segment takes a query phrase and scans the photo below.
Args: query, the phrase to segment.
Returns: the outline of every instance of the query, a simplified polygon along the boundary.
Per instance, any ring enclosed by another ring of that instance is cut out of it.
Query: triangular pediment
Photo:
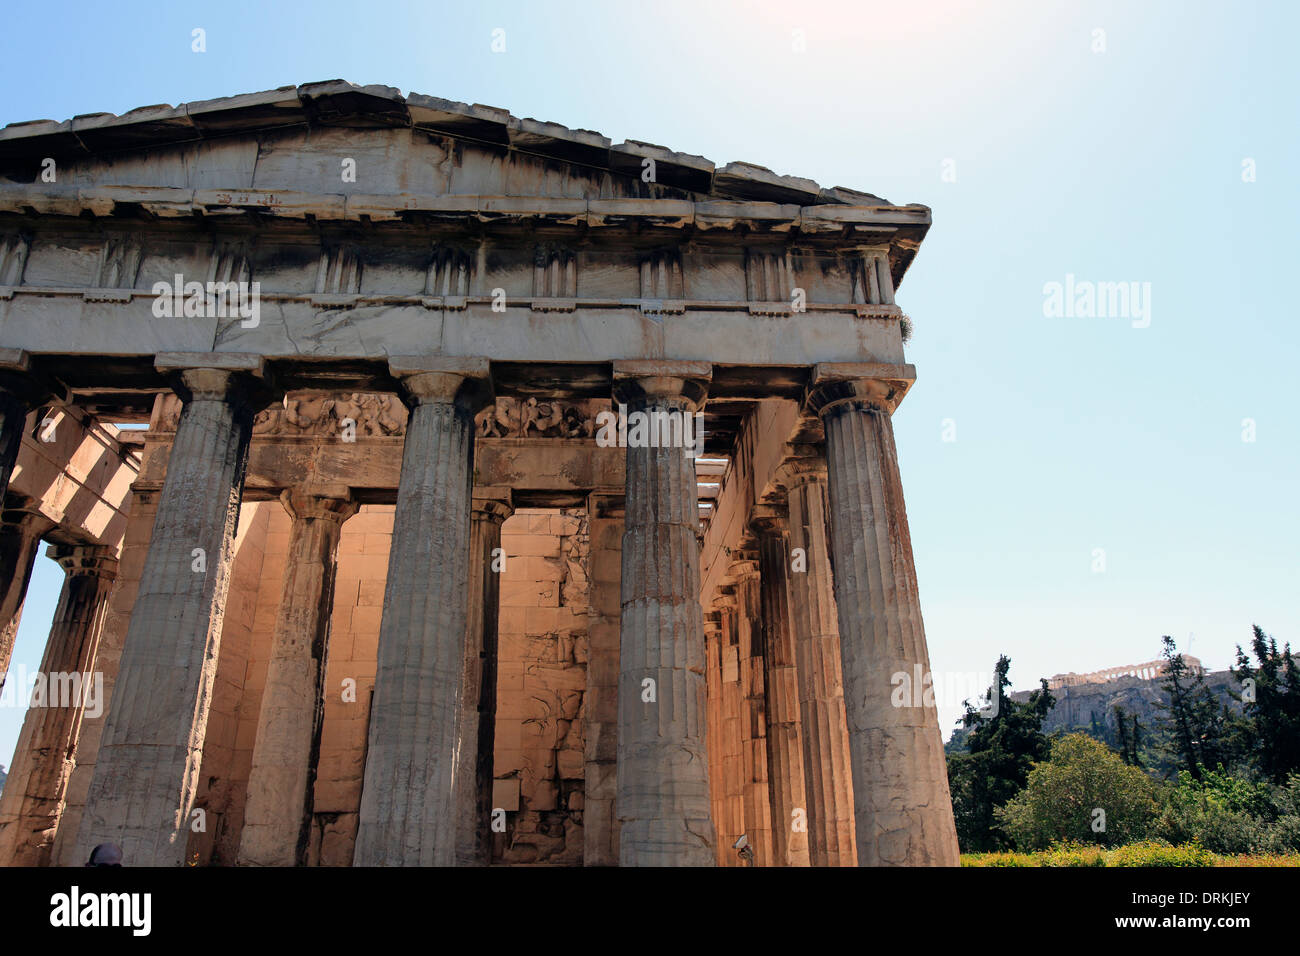
[[[121,115],[91,113],[62,122],[44,120],[11,124],[0,131],[0,182],[39,185],[46,160],[57,163],[59,186],[279,190],[313,194],[530,197],[563,200],[672,199],[699,202],[714,200],[799,206],[836,205],[886,207],[891,204],[877,196],[842,188],[824,188],[809,179],[780,175],[753,163],[735,162],[719,167],[706,158],[635,140],[615,144],[599,133],[518,117],[495,107],[459,103],[381,86],[359,86],[336,80],[187,104],[143,107]]]

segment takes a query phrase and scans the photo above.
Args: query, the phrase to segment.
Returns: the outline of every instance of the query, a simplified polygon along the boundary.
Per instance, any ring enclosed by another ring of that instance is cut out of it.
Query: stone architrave
[[[403,398],[411,410],[406,431],[386,583],[354,865],[454,865],[456,855],[458,742],[462,737],[460,702],[469,596],[469,555],[474,415],[491,399],[487,359],[391,359],[389,366],[401,382]]]
[[[794,634],[790,613],[787,574],[789,555],[788,521],[785,515],[767,504],[757,506],[750,522],[758,538],[764,655],[767,729],[766,740],[775,865],[810,866],[804,772],[800,724],[800,704]]]
[[[156,517],[76,845],[76,857],[85,860],[96,845],[111,841],[121,846],[126,866],[184,864],[189,833],[200,825],[193,811],[218,659],[220,639],[253,417],[260,395],[256,381],[238,370],[259,371],[259,358],[229,353],[209,358],[223,366],[180,367],[176,389],[185,403],[175,434]],[[191,356],[159,356],[159,368],[175,368]]]
[[[708,363],[615,362],[615,397],[629,409],[629,435],[626,451],[626,520],[623,542],[617,786],[617,812],[620,822],[620,864],[626,866],[715,865],[714,832],[710,811],[706,729],[703,622],[699,596],[698,512],[694,458],[684,447],[650,447],[636,442],[631,417],[639,412],[689,416],[702,406],[713,369]]]
[[[499,601],[501,565],[497,560],[503,523],[513,513],[510,488],[476,488],[472,501],[469,556],[469,596],[460,710],[463,732],[457,748],[457,865],[486,865],[490,862],[493,765],[495,733]]]
[[[252,758],[238,859],[241,864],[275,866],[304,865],[306,861],[316,767],[322,729],[324,678],[333,601],[337,551],[343,523],[359,509],[348,488],[305,487],[285,490],[279,498],[292,519],[280,604],[273,635]]]
[[[34,503],[24,500],[19,502],[9,495],[11,505],[0,514],[0,689],[3,689],[10,663],[28,587],[42,536],[54,527],[54,523],[39,512]]]
[[[894,706],[895,675],[929,674],[929,663],[891,419],[908,381],[849,366],[817,366],[808,398],[809,408],[820,416],[826,433],[831,543],[855,797],[856,845],[859,865],[959,865],[958,849],[937,712],[918,686],[903,706]]]
[[[64,568],[65,577],[31,701],[0,804],[0,861],[6,865],[37,866],[49,864],[73,767],[84,709],[104,706],[104,679],[95,666],[97,646],[118,564],[114,549],[100,546],[52,545],[47,553]]]
[[[828,537],[826,469],[824,457],[818,456],[789,458],[778,470],[778,478],[787,489],[790,526],[788,586],[795,647],[811,866],[851,866],[855,864],[854,797],[849,738],[843,691],[838,613],[834,595]]]

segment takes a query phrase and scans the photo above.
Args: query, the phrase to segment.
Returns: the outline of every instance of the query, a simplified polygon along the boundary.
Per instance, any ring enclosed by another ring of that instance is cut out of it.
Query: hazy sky
[[[1224,668],[1253,623],[1300,645],[1300,510],[1295,503],[1300,454],[1295,226],[1300,220],[1300,74],[1294,49],[1300,6],[1292,3],[791,3],[626,2],[440,3],[213,4],[62,3],[10,5],[0,41],[0,123],[192,101],[337,77],[504,108],[513,113],[706,156],[719,165],[736,160],[933,208],[934,225],[897,296],[916,326],[908,351],[919,380],[894,419],[932,663],[941,676],[989,672],[999,652],[1009,654],[1017,688],[1053,674],[1154,659],[1167,632],[1212,668]],[[1051,315],[1045,286],[1137,282],[1129,316]],[[42,556],[30,592],[14,663],[36,670],[62,574]],[[0,707],[0,762],[8,763],[21,722],[23,706]],[[191,51],[193,28],[206,30],[206,53]],[[504,30],[505,52],[492,52],[493,30]],[[945,737],[959,708],[941,709]]]

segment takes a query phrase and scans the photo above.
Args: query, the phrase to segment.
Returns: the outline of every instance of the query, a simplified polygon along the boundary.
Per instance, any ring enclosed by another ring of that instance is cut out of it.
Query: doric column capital
[[[789,527],[788,508],[765,504],[757,504],[752,510],[749,524],[754,533],[761,538],[771,535],[781,535],[787,532]]]
[[[721,619],[721,614],[717,611],[706,611],[703,615],[703,627],[706,637],[711,636],[715,637],[720,635],[722,626]]]
[[[815,366],[806,399],[806,407],[812,412],[823,418],[833,410],[850,407],[868,411],[879,411],[891,415],[915,380],[915,367],[910,365],[823,363]]]
[[[818,450],[813,450],[808,453],[788,458],[775,470],[775,480],[787,489],[810,483],[827,483],[827,464],[824,455]]]
[[[249,353],[159,353],[155,358],[155,368],[170,377],[174,391],[187,404],[196,401],[220,401],[234,406],[247,413],[254,414],[274,400],[274,392],[263,378],[265,361],[262,356]]]
[[[484,486],[474,488],[471,503],[471,515],[473,519],[492,522],[500,525],[514,513],[512,490],[505,486]]]
[[[308,485],[286,489],[280,494],[280,501],[293,519],[324,519],[333,521],[340,525],[358,512],[359,505],[346,486],[324,485]]]
[[[712,363],[695,361],[615,361],[613,372],[613,392],[617,401],[631,405],[648,405],[674,408],[694,412],[703,407],[712,377]]]
[[[72,545],[52,544],[47,549],[47,556],[57,561],[68,576],[82,575],[103,577],[111,581],[115,579],[119,564],[116,551],[112,547],[93,545]]]
[[[728,566],[728,578],[737,583],[759,575],[759,557],[757,552],[737,549],[731,552],[731,561]]]
[[[430,356],[389,356],[390,373],[399,381],[398,397],[411,409],[424,404],[459,404],[473,416],[493,402],[493,392],[489,362],[486,358]]]

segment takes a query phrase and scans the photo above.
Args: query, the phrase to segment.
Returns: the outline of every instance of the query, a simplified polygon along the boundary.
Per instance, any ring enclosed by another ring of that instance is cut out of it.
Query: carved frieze
[[[480,412],[476,419],[478,437],[509,437],[592,438],[595,433],[595,411],[590,402],[566,402],[551,400],[539,401],[535,396],[522,400],[509,396],[497,397],[496,403]]]

